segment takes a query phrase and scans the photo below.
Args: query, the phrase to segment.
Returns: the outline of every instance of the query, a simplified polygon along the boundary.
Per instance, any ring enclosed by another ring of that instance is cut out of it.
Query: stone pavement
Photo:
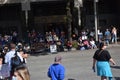
[[[30,70],[31,80],[50,80],[47,76],[47,72],[48,68],[54,61],[54,57],[59,54],[60,56],[61,54],[63,58],[62,63],[65,67],[66,69],[66,73],[65,80],[100,80],[100,77],[96,76],[96,72],[94,73],[92,69],[92,58],[94,53],[96,49],[90,49],[92,50],[87,50],[81,51],[77,50],[68,52],[61,52],[56,54],[42,55],[35,55],[29,56],[27,66],[28,64],[29,72]],[[111,54],[111,55],[116,62],[118,64],[114,66],[110,66],[112,67],[113,75],[114,76],[113,80],[120,80],[120,45],[118,44],[113,44],[109,45],[107,49],[108,49]]]

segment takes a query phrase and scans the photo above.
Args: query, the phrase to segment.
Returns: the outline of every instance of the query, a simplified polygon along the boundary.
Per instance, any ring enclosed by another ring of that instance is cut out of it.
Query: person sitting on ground
[[[78,41],[78,46],[79,50],[85,50],[84,44],[82,42]]]
[[[83,44],[86,50],[90,49],[90,45],[87,39],[85,40],[83,40]]]
[[[66,44],[68,51],[70,51],[72,47],[72,43],[68,40]]]
[[[90,45],[92,49],[97,48],[97,47],[93,38],[91,38],[90,43]]]

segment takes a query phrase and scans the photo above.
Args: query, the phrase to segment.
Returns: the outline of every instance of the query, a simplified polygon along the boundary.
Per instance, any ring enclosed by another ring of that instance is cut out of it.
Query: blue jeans
[[[106,44],[109,45],[110,39],[105,39]]]
[[[117,35],[113,34],[112,37],[112,43],[117,42]]]

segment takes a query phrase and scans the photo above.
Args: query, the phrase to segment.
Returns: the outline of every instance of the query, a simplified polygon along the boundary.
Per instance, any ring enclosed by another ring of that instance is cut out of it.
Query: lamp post
[[[81,15],[80,8],[81,6],[82,8],[83,4],[83,0],[74,0],[74,5],[78,10],[78,25],[81,26],[81,16],[80,13]]]
[[[71,34],[72,26],[71,28],[72,17],[70,5],[70,1],[72,0],[68,0],[67,7],[66,6],[67,12],[67,18],[68,30],[68,40],[71,41],[72,41],[71,35],[72,33]]]
[[[98,29],[97,28],[98,24],[97,19],[98,21],[97,14],[97,7],[96,2],[97,4],[98,0],[94,0],[94,13],[95,25],[95,40],[98,41]]]
[[[28,26],[28,12],[30,9],[30,0],[23,0],[21,1],[22,7],[22,11],[26,12],[25,13],[25,17],[26,29]]]

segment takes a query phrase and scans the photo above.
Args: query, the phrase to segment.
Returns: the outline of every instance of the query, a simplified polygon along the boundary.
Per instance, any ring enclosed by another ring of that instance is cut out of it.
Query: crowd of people
[[[23,48],[23,45],[19,43],[17,46],[16,44],[12,42],[9,44],[4,46],[3,49],[1,47],[0,52],[0,67],[1,65],[0,70],[0,80],[30,80],[30,77],[28,69],[26,64],[27,62],[28,53],[25,52]]]
[[[30,80],[30,76],[29,71],[26,65],[27,61],[26,63],[26,58],[28,57],[27,53],[23,50],[22,44],[19,43],[16,47],[16,44],[12,43],[9,44],[10,48],[7,46],[4,47],[4,50],[1,50],[0,61],[0,79],[3,80]],[[104,42],[100,42],[98,49],[99,50],[96,50],[93,56],[93,67],[92,67],[96,72],[95,67],[97,68],[97,75],[100,76],[101,76],[101,80],[107,80],[107,76],[109,79],[110,80],[112,80],[112,73],[111,71],[109,62],[110,62],[114,65],[116,64],[112,58],[109,52],[109,51],[106,50],[106,46]],[[65,67],[61,64],[62,60],[62,59],[61,55],[57,55],[54,60],[54,63],[49,66],[48,70],[48,74],[47,74],[50,79],[53,80],[64,80],[65,76]],[[17,54],[18,55],[20,60],[23,64],[20,65],[15,67],[15,65],[13,68],[12,61],[11,63],[13,56],[14,58],[15,54]],[[17,50],[17,53],[16,52]]]
[[[30,51],[30,47],[32,49],[32,48],[36,48],[36,50],[39,45],[39,50],[41,47],[46,49],[44,50],[51,53],[50,48],[53,45],[55,45],[57,50],[56,51],[58,52],[66,50],[64,49],[66,48],[69,52],[72,48],[76,48],[78,50],[85,50],[97,48],[97,44],[101,42],[101,41],[105,41],[106,45],[109,45],[111,43],[117,43],[117,36],[118,38],[117,34],[118,32],[116,28],[114,26],[112,29],[100,30],[98,30],[98,40],[96,43],[95,38],[95,31],[93,30],[87,30],[89,29],[85,30],[86,29],[82,30],[81,31],[81,32],[77,34],[75,32],[71,35],[72,39],[72,41],[68,40],[68,38],[67,33],[63,31],[59,32],[57,32],[54,30],[47,32],[44,33],[46,34],[43,34],[34,30],[34,29],[31,31],[27,31],[27,37],[26,35],[25,40],[23,39],[19,39],[19,34],[15,31],[14,30],[12,34],[10,34],[0,35],[0,45],[2,48],[5,44],[9,44],[11,41],[17,44],[17,43],[21,42],[23,43],[25,48],[26,48],[26,50]],[[36,42],[38,45],[36,46],[35,47]],[[31,50],[34,51],[35,51],[35,50]],[[39,42],[40,44],[38,44]]]
[[[40,42],[41,43],[45,42],[45,45],[44,45],[48,50],[50,53],[50,46],[52,45],[56,45],[57,47],[57,51],[64,51],[64,48],[67,48],[69,52],[73,47],[79,50],[85,50],[97,48],[99,49],[95,52],[95,53],[93,57],[93,70],[97,61],[97,68],[98,76],[101,76],[101,80],[106,80],[107,77],[109,77],[109,80],[112,80],[112,74],[108,63],[109,61],[115,64],[108,51],[104,50],[105,49],[105,45],[106,44],[108,47],[110,43],[117,43],[117,30],[114,26],[111,32],[108,28],[104,33],[100,31],[98,31],[98,42],[96,44],[95,37],[95,32],[93,31],[82,30],[80,34],[78,35],[74,33],[72,36],[72,42],[68,40],[67,41],[66,34],[63,30],[59,35],[54,32],[54,30],[49,32],[46,32],[44,37],[41,33],[37,34],[33,29],[32,33],[29,33],[28,36],[28,40],[24,43],[29,43],[27,44],[21,43],[16,32],[15,33],[14,31],[12,36],[5,35],[4,37],[0,36],[0,46],[1,44],[0,51],[0,79],[3,80],[30,80],[30,75],[27,66],[26,66],[29,50],[32,44]],[[65,68],[60,64],[62,59],[62,57],[60,56],[56,56],[55,59],[55,63],[50,66],[48,70],[48,77],[52,78],[50,79],[53,80],[64,80]],[[13,61],[15,56],[17,56],[21,64],[18,66],[13,66],[14,61]],[[100,71],[103,70],[103,72],[107,72],[105,71],[109,70],[109,73],[104,74]],[[100,65],[101,63],[105,65],[106,66],[105,69]],[[104,41],[106,43],[104,44],[102,42]],[[103,56],[106,55],[107,55],[107,57]],[[99,48],[98,45],[99,42]],[[61,71],[60,73],[58,72]],[[104,63],[103,62],[104,60]]]
[[[97,48],[99,43],[104,41],[107,46],[109,46],[109,44],[113,44],[116,43],[117,45],[117,40],[118,38],[117,33],[118,33],[116,28],[114,27],[110,30],[111,29],[107,29],[104,31],[98,30],[98,41],[95,41],[95,31],[94,30],[88,31],[90,30],[82,30],[80,34],[78,35],[74,34],[72,35],[72,39],[73,41],[72,42],[68,41],[67,40],[67,45],[66,45],[68,49],[68,50],[73,47],[77,48],[79,50],[85,50]]]
[[[60,51],[64,51],[64,48],[67,48],[69,52],[72,48],[76,48],[78,50],[85,50],[97,48],[98,43],[103,42],[101,41],[105,41],[106,45],[108,45],[112,43],[113,45],[113,43],[117,43],[118,36],[117,35],[118,32],[116,28],[114,27],[111,29],[107,29],[104,31],[98,30],[98,41],[95,41],[95,32],[96,31],[92,30],[91,31],[87,29],[88,30],[83,30],[78,34],[74,33],[71,35],[72,39],[72,41],[68,40],[65,32],[61,32],[61,34],[59,35],[56,34],[56,31],[55,33],[53,29],[52,33],[50,30],[50,32],[46,32],[45,37],[43,38],[45,41],[45,42],[48,46],[48,47],[53,44],[55,44],[57,46],[57,50],[58,52]]]

